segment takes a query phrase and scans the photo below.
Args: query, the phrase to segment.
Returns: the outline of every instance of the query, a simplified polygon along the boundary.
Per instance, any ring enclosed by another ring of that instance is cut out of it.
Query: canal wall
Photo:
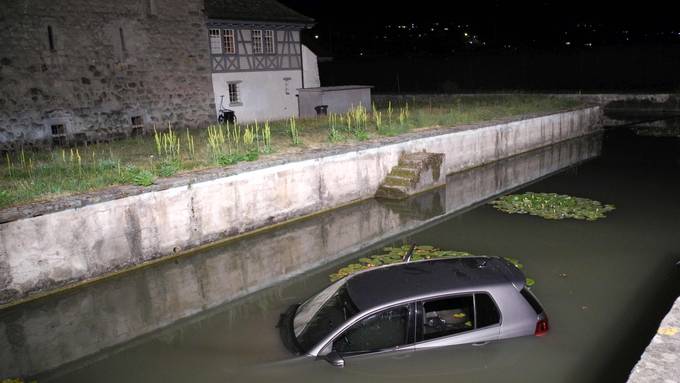
[[[673,383],[680,382],[680,297],[675,302],[670,310],[662,321],[655,335],[645,350],[637,364],[633,369],[627,383],[647,383],[656,382]]]
[[[203,244],[346,204],[371,198],[382,181],[403,153],[426,151],[446,154],[441,171],[448,174],[478,166],[600,130],[602,108],[595,106],[576,110],[515,120],[455,128],[442,128],[375,141],[363,145],[310,153],[301,158],[285,158],[277,164],[266,163],[232,168],[232,174],[194,174],[169,180],[152,188],[124,187],[49,204],[42,204],[25,209],[9,209],[0,213],[0,306],[157,260]],[[131,193],[121,199],[121,193]]]
[[[406,233],[420,230],[450,214],[462,211],[499,194],[507,192],[600,155],[602,142],[600,135],[589,135],[449,175],[445,186],[399,202],[371,199],[262,232],[201,252],[200,256],[182,257],[121,275],[90,286],[0,311],[0,379],[10,376],[32,376],[70,362],[64,369],[77,369],[109,353],[114,353],[132,345],[128,341],[153,332],[175,322],[278,283],[294,276],[325,265],[328,275],[340,266],[342,257],[362,251],[368,251]],[[226,309],[235,316],[233,324],[220,322],[220,326],[240,326],[243,315],[239,314],[239,305],[229,305],[201,315],[198,319]],[[274,288],[267,296],[273,295],[271,301],[283,301],[286,297],[276,296],[278,289]]]

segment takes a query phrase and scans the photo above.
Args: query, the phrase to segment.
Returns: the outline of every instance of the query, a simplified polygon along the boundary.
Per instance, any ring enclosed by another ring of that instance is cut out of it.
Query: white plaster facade
[[[216,112],[219,113],[220,106],[234,111],[239,122],[259,121],[283,119],[298,115],[298,108],[297,89],[302,87],[302,71],[298,70],[285,70],[217,73],[212,74],[213,87],[215,98]],[[235,104],[229,102],[228,83],[236,83],[239,90],[240,102]]]
[[[320,82],[320,78],[317,59],[317,55],[306,46],[303,43],[302,48],[303,78],[303,88],[313,88],[321,86]]]
[[[270,23],[257,26],[247,26],[226,22],[214,21],[209,24],[209,29],[216,31],[232,30],[234,35],[234,51],[230,53],[220,49],[211,52],[213,93],[215,98],[215,112],[218,117],[221,109],[234,110],[238,122],[246,122],[285,119],[299,116],[298,89],[308,87],[318,87],[320,83],[317,58],[313,52],[300,43],[300,30],[273,30],[273,52],[268,53],[254,50],[252,28],[262,33],[273,27]],[[237,88],[237,102],[234,102],[234,87]],[[229,87],[233,83],[231,98]]]

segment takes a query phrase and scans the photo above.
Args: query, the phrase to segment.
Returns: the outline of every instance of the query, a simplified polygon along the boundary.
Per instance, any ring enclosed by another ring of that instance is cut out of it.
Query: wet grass
[[[116,185],[131,184],[146,186],[153,184],[157,179],[201,169],[232,165],[242,161],[251,161],[289,153],[301,153],[308,150],[349,144],[383,136],[395,136],[411,131],[476,123],[527,114],[557,111],[582,106],[578,101],[534,95],[504,95],[496,96],[438,97],[436,102],[430,101],[427,96],[405,99],[373,106],[372,110],[357,108],[346,114],[334,114],[318,119],[293,119],[235,126],[212,126],[206,129],[187,130],[159,129],[153,134],[106,143],[70,148],[34,151],[22,150],[4,155],[0,171],[0,208],[100,189]]]

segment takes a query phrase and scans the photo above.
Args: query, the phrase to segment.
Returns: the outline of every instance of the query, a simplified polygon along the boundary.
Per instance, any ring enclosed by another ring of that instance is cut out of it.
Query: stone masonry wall
[[[0,12],[0,150],[21,146],[113,138],[135,134],[152,129],[154,125],[172,124],[178,127],[194,127],[215,119],[206,24],[202,0],[14,0],[3,2]],[[53,125],[58,135],[62,133],[59,125],[63,126],[65,137],[53,137]]]

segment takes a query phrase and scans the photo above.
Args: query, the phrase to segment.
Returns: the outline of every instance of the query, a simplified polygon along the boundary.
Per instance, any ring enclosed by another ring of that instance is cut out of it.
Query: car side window
[[[484,293],[476,293],[475,296],[475,304],[477,317],[476,326],[478,328],[480,328],[500,323],[500,314],[496,305],[492,299],[488,294]]]
[[[472,294],[463,296],[448,297],[424,302],[424,320],[423,339],[427,340],[468,331],[474,329],[474,303]]]
[[[353,325],[349,328],[333,342],[333,350],[339,353],[361,353],[377,351],[392,348],[409,343],[407,337],[407,329],[409,321],[409,313],[408,306],[404,305],[393,308],[374,314],[363,319]]]

